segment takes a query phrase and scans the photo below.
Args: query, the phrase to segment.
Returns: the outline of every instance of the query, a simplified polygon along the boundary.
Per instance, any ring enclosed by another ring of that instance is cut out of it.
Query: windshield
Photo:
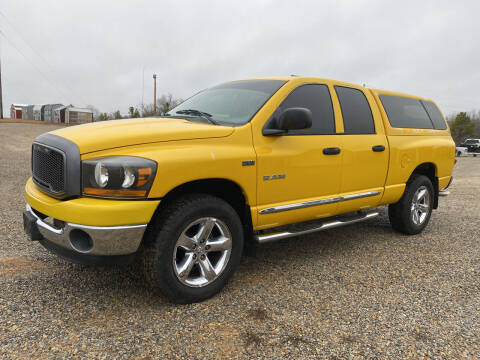
[[[209,119],[211,123],[231,125],[241,125],[247,123],[265,103],[285,82],[280,80],[247,80],[226,83],[204,90],[188,99],[167,113],[169,116],[193,117]]]
[[[465,142],[465,144],[476,144],[480,141],[479,140],[471,139],[467,139]]]

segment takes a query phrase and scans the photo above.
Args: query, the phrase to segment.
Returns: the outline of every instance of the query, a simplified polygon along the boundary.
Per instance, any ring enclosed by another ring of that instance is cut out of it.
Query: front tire
[[[434,200],[434,191],[433,186],[429,178],[423,175],[415,175],[407,182],[407,186],[402,197],[397,203],[389,205],[388,214],[393,229],[405,234],[412,235],[422,232],[427,225],[431,216]]]
[[[239,217],[235,210],[226,202],[219,198],[213,196],[200,194],[190,194],[177,199],[168,204],[154,224],[150,237],[147,241],[143,256],[144,273],[147,281],[153,289],[157,290],[174,303],[189,303],[202,301],[218,293],[225,285],[233,274],[240,260],[243,247],[243,228]]]

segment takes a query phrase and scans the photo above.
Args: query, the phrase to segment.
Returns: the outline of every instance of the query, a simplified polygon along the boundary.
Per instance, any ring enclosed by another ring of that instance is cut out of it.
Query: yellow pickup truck
[[[151,286],[174,302],[186,303],[204,300],[221,290],[235,270],[244,249],[258,244],[366,220],[378,215],[376,207],[387,205],[392,228],[406,234],[417,234],[427,226],[432,212],[438,205],[438,193],[450,184],[454,165],[455,145],[444,117],[433,101],[420,97],[373,89],[337,81],[306,77],[281,77],[228,82],[201,91],[161,117],[109,121],[59,129],[36,137],[32,147],[32,175],[25,187],[26,209],[23,215],[25,233],[52,252],[70,261],[93,264],[128,262],[141,257],[146,278]]]

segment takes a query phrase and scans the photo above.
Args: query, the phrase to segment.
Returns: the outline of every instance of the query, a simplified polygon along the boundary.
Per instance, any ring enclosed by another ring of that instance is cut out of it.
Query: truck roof
[[[323,78],[315,77],[303,76],[289,75],[291,76],[275,77],[268,77],[254,78],[238,80],[238,81],[247,80],[271,80],[294,81],[302,82],[307,81],[333,81],[340,84],[347,86],[362,86],[360,85],[346,82],[332,79]],[[378,95],[382,94],[395,96],[399,96],[411,98],[428,101],[432,101],[431,99],[415,95],[398,92],[386,90],[364,87],[367,89],[377,94]]]

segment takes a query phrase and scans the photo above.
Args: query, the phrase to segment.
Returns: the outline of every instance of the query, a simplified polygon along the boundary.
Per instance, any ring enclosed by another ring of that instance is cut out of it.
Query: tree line
[[[92,105],[87,106],[88,109],[92,110],[93,114],[94,121],[102,121],[129,118],[151,117],[154,113],[154,107],[153,102],[149,104],[142,104],[135,106],[130,106],[128,110],[128,114],[122,115],[119,109],[110,113],[102,112]],[[184,100],[178,98],[174,98],[172,94],[168,94],[164,94],[159,97],[156,104],[157,110],[157,115],[163,115],[175,107]]]
[[[470,112],[461,112],[453,114],[447,117],[453,139],[457,145],[460,145],[465,139],[470,138],[480,138],[480,110],[475,110]]]

